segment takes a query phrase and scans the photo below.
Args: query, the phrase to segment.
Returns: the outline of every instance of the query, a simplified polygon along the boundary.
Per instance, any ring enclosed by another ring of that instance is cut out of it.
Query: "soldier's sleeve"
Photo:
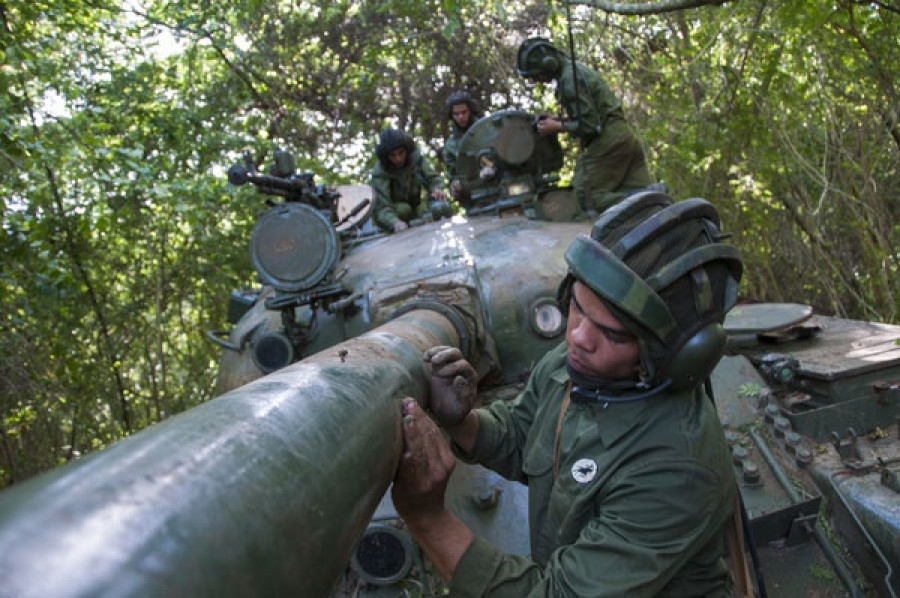
[[[386,177],[382,176],[376,170],[372,172],[371,181],[374,197],[373,214],[373,218],[376,224],[383,229],[391,232],[395,223],[399,220],[390,197],[390,181]]]
[[[564,105],[568,118],[563,125],[564,129],[570,134],[581,137],[595,136],[601,132],[603,121],[605,114],[601,107],[597,105],[596,93],[591,81],[600,75],[578,64],[578,77],[573,77],[571,63],[566,63],[559,81],[560,102]],[[575,85],[578,86],[576,102]]]
[[[448,183],[456,178],[456,169],[458,158],[458,142],[452,137],[446,140],[443,151],[443,158],[447,172],[446,176]]]
[[[441,177],[435,172],[432,166],[425,156],[419,153],[417,168],[422,183],[429,193],[437,189],[441,189],[443,185]]]
[[[485,540],[476,537],[467,549],[458,563],[450,585],[450,595],[463,598],[491,597],[496,598],[522,598],[530,596],[556,596],[549,586],[550,579],[543,575],[542,568],[528,557],[505,554]]]
[[[508,479],[525,482],[524,463],[524,454],[527,441],[540,406],[548,402],[551,394],[562,395],[560,385],[552,379],[552,373],[565,362],[565,344],[561,343],[542,358],[535,368],[522,392],[513,401],[497,401],[485,408],[475,410],[479,420],[479,433],[471,454],[465,454],[457,447],[453,447],[464,461],[481,463]]]

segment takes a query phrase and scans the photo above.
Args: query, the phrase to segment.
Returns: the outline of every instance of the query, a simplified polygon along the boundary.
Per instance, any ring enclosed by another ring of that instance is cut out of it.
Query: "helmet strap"
[[[661,383],[651,387],[645,383],[637,380],[612,380],[584,375],[572,368],[567,359],[566,367],[572,383],[571,396],[572,402],[578,404],[602,404],[604,407],[611,403],[626,403],[644,400],[657,395],[666,390],[671,383],[671,379],[667,379]]]

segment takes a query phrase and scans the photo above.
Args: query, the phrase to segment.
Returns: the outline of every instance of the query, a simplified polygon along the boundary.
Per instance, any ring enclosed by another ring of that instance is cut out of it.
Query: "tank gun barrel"
[[[7,489],[0,496],[0,594],[23,597],[230,596],[324,596],[342,572],[357,541],[391,481],[403,445],[398,398],[428,392],[421,353],[433,344],[459,345],[459,338],[449,318],[435,311],[419,309],[404,314],[382,326],[151,427],[100,452]]]

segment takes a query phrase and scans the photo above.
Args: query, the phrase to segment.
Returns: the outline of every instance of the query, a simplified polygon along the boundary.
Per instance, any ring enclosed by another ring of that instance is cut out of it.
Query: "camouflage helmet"
[[[727,236],[720,232],[718,212],[710,202],[696,198],[674,203],[666,194],[655,192],[643,192],[631,196],[604,212],[593,226],[590,236],[580,234],[564,254],[570,271],[560,290],[566,308],[573,281],[578,280],[592,290],[639,341],[641,358],[641,385],[646,388],[664,386],[678,390],[696,386],[707,378],[723,353],[726,339],[723,323],[725,314],[736,302],[742,267],[740,251],[732,245],[720,242]]]
[[[416,149],[414,140],[409,134],[402,130],[389,128],[382,131],[379,135],[379,139],[375,149],[376,154],[383,167],[388,168],[390,164],[388,158],[389,154],[394,151],[401,148],[406,149],[407,155],[411,154]]]
[[[554,78],[560,74],[563,64],[563,53],[546,38],[542,37],[531,37],[522,42],[517,53],[516,65],[518,74],[523,77],[531,79],[536,79],[542,76]]]
[[[471,97],[468,91],[462,90],[455,92],[448,96],[445,102],[445,107],[448,121],[453,119],[453,107],[459,104],[466,104],[471,112],[471,118],[473,122],[481,116],[481,110],[477,101]]]

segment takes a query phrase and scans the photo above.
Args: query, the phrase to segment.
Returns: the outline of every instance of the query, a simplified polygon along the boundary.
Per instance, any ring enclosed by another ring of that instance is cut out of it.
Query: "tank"
[[[480,118],[461,139],[459,169],[469,194],[464,213],[438,222],[425,218],[399,234],[383,234],[370,221],[372,193],[366,185],[330,187],[295,169],[290,154],[280,152],[265,175],[248,160],[228,171],[232,184],[253,184],[272,205],[260,218],[249,242],[260,286],[231,294],[228,327],[207,334],[221,349],[217,398],[82,459],[0,492],[0,596],[441,596],[443,587],[390,503],[388,490],[402,447],[398,399],[428,392],[421,352],[436,344],[458,346],[478,370],[481,403],[513,399],[541,355],[564,339],[565,319],[557,305],[557,288],[566,271],[563,253],[577,234],[590,232],[570,189],[558,185],[563,152],[554,140],[536,136],[529,113],[511,110]],[[897,596],[900,552],[900,326],[823,316],[803,304],[744,304],[736,306],[727,316],[728,351],[712,374],[711,386],[732,454],[746,517],[739,531],[748,539],[743,577],[767,596]],[[477,533],[511,553],[528,554],[526,489],[479,467],[459,464],[448,487],[447,504]]]

